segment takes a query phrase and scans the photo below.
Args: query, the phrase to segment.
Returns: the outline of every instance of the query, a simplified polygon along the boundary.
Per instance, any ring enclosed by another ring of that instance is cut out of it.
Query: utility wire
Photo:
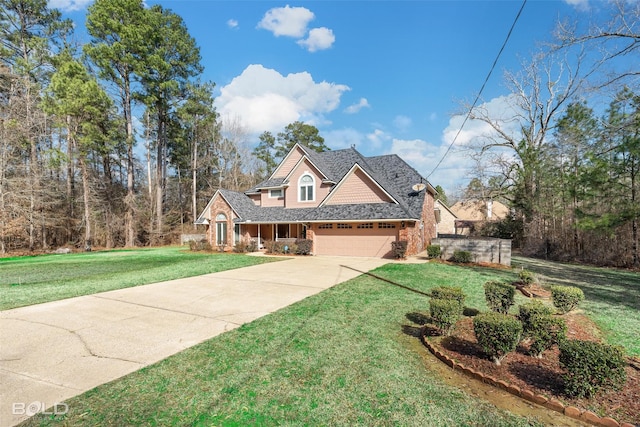
[[[427,179],[436,171],[450,151],[461,133],[473,110],[478,102],[485,87],[494,70],[501,55],[516,25],[527,2],[527,0],[523,0],[523,2],[497,55],[484,81],[480,90],[465,117],[453,140],[449,145],[446,151],[432,171],[427,175]]]

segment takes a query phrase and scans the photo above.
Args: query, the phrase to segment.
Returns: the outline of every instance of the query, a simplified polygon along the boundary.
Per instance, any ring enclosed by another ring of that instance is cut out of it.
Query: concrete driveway
[[[46,408],[54,407],[54,411],[64,413],[66,405],[65,400],[158,361],[189,347],[291,304],[358,275],[351,267],[361,271],[368,271],[389,262],[381,258],[311,257],[297,257],[287,260],[190,278],[175,280],[30,306],[0,312],[0,426],[11,426]]]

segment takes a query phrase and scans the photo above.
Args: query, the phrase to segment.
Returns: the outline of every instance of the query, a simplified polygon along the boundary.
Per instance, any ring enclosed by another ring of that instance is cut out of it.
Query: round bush
[[[516,349],[522,335],[522,325],[516,318],[508,315],[494,312],[482,313],[474,317],[473,321],[474,331],[477,341],[485,353],[498,365],[508,353]]]
[[[552,301],[554,306],[563,314],[575,309],[584,298],[584,293],[580,288],[569,286],[551,286]]]
[[[560,365],[565,371],[563,377],[565,385],[565,391],[569,396],[584,397],[589,397],[601,390],[622,388],[626,380],[624,353],[621,348],[591,341],[571,340],[565,340],[559,344],[560,353],[559,358]]]
[[[534,283],[536,283],[536,277],[534,273],[528,270],[523,269],[519,272],[518,276],[520,282],[525,284],[526,285],[530,285]]]
[[[439,258],[441,255],[441,246],[439,245],[429,245],[428,247],[427,245],[427,250],[428,258],[432,259],[435,258]]]
[[[450,260],[451,261],[455,263],[471,263],[472,261],[472,255],[470,251],[455,250]]]
[[[433,298],[429,301],[431,321],[444,335],[449,335],[452,328],[461,316],[462,311],[462,307],[458,301],[451,299],[437,299]]]
[[[508,313],[509,309],[515,304],[515,287],[508,283],[493,281],[489,281],[484,284],[485,298],[488,306],[492,311],[504,314]]]

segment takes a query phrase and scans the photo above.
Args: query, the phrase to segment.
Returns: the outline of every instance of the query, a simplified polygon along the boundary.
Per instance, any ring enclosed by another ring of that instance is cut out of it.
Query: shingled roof
[[[365,157],[353,148],[323,152],[319,153],[304,146],[299,145],[309,160],[322,171],[329,181],[339,183],[356,164],[378,183],[378,185],[399,203],[382,203],[327,205],[311,208],[262,207],[256,205],[247,195],[259,193],[261,189],[275,188],[289,184],[282,178],[270,178],[243,193],[226,190],[219,190],[220,194],[226,199],[238,216],[235,222],[274,223],[374,220],[420,220],[426,191],[435,192],[432,186],[420,174],[397,155],[389,155],[370,157]],[[426,190],[416,191],[412,187],[422,183],[426,185]]]

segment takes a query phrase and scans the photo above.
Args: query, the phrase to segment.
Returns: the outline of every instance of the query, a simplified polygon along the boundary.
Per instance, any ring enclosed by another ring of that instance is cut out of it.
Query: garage
[[[332,255],[351,256],[374,257],[387,257],[391,255],[391,243],[397,240],[398,231],[394,224],[370,223],[363,223],[361,224],[324,224],[314,227],[314,249],[316,255]]]

